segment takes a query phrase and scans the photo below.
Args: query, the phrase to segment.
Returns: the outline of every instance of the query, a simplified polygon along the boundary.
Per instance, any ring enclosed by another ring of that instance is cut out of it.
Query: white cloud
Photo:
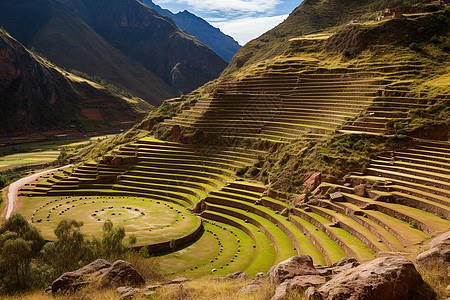
[[[233,37],[242,45],[253,39],[258,37],[262,34],[271,29],[286,19],[289,15],[279,15],[281,16],[265,17],[251,17],[221,22],[211,22],[212,25],[221,29],[225,33]]]
[[[174,3],[174,2],[191,6],[194,10],[212,13],[218,13],[230,15],[245,15],[249,16],[256,13],[269,13],[275,9],[275,6],[281,3],[281,0],[212,0],[160,0],[157,2],[161,4],[166,3]]]

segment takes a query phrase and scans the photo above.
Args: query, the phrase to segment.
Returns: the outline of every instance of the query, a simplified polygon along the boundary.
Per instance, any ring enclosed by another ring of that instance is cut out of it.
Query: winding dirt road
[[[7,199],[3,199],[5,200],[6,210],[5,208],[6,213],[4,216],[5,219],[8,219],[12,214],[17,205],[18,199],[18,194],[20,189],[26,184],[33,182],[40,177],[46,176],[50,173],[63,169],[68,168],[73,166],[72,164],[61,167],[49,170],[44,171],[27,177],[21,179],[9,185]]]

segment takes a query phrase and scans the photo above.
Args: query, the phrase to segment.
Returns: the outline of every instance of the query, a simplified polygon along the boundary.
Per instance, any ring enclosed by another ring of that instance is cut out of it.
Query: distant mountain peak
[[[220,29],[213,26],[203,19],[187,10],[181,11],[175,14],[169,10],[163,8],[155,3],[151,0],[142,0],[142,3],[155,10],[159,13],[174,20],[175,24],[181,29],[185,31],[191,35],[196,37],[225,60],[229,62],[241,47],[237,41],[230,36],[223,33]]]

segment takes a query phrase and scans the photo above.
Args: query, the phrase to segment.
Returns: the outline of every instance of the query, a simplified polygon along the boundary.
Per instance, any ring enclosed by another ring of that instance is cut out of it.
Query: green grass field
[[[53,151],[44,151],[25,153],[21,153],[13,154],[1,157],[0,158],[0,171],[15,168],[13,167],[18,167],[26,165],[41,164],[50,163],[56,160],[61,152],[57,151]]]
[[[76,150],[81,149],[89,145],[105,139],[113,137],[117,135],[107,135],[103,136],[99,136],[87,138],[70,140],[53,141],[37,142],[8,145],[0,147],[0,171],[6,170],[27,165],[32,165],[50,163],[57,159],[62,149],[64,149],[69,153],[75,154]]]

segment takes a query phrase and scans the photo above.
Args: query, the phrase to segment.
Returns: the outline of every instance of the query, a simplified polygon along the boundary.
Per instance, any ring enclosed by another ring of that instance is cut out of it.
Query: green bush
[[[244,176],[247,171],[248,171],[249,167],[247,167],[249,166],[240,168],[236,171],[236,175],[238,176],[242,176],[240,177]]]
[[[423,50],[422,46],[419,44],[414,42],[410,44],[409,47],[412,50],[416,52],[422,52]]]
[[[104,222],[102,239],[97,238],[87,239],[80,231],[84,223],[73,220],[62,220],[54,231],[57,238],[54,242],[46,243],[39,231],[33,226],[20,214],[13,214],[0,228],[0,294],[22,293],[34,289],[43,289],[62,273],[75,270],[98,258],[103,258],[111,260],[128,258],[131,250],[122,243],[125,236],[125,231],[123,227],[114,227],[111,222]],[[129,242],[130,245],[136,244],[137,239],[131,235]]]
[[[419,229],[419,227],[416,221],[414,220],[410,222],[409,221],[409,225],[411,228],[418,229]]]
[[[354,47],[350,47],[352,48],[348,48],[344,50],[343,55],[348,58],[353,58],[359,55],[360,54],[360,50]]]

